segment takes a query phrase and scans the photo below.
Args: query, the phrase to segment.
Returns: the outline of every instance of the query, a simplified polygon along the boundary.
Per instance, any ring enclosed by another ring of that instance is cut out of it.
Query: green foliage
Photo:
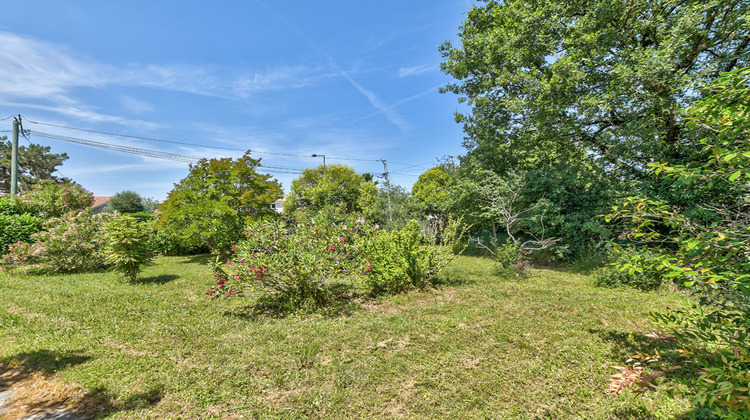
[[[744,419],[750,415],[750,320],[747,313],[750,308],[750,299],[745,299],[743,307],[725,308],[709,308],[699,305],[692,305],[680,310],[653,313],[651,317],[670,331],[675,342],[679,345],[682,356],[690,362],[684,369],[697,376],[697,381],[693,384],[696,388],[693,399],[697,406],[709,409],[713,418]]]
[[[333,210],[320,212],[298,211],[294,219],[287,222],[280,220],[256,220],[247,225],[247,237],[234,247],[235,257],[224,264],[214,264],[218,284],[207,294],[214,295],[234,295],[246,285],[262,288],[280,294],[294,308],[305,306],[319,307],[324,305],[328,297],[328,288],[334,279],[364,268],[365,263],[361,259],[359,250],[374,226],[355,216],[342,216],[340,212]]]
[[[8,246],[20,242],[30,242],[31,236],[41,230],[43,219],[29,214],[14,215],[0,214],[0,253],[4,253],[8,251]]]
[[[107,239],[106,254],[106,263],[114,269],[123,273],[131,282],[135,282],[142,266],[149,263],[153,257],[153,252],[149,245],[150,236],[152,232],[151,226],[146,222],[142,222],[129,215],[116,216],[104,225],[104,233]]]
[[[6,195],[1,197],[0,198],[0,214],[7,215],[18,215],[29,214],[38,215],[41,211],[40,207],[32,203],[24,197]]]
[[[36,144],[30,144],[29,146],[19,145],[18,158],[18,182],[20,191],[28,191],[33,185],[42,180],[50,180],[56,183],[70,183],[71,179],[52,175],[57,169],[68,157],[66,153],[56,154],[50,153],[50,147]],[[6,193],[10,193],[12,151],[11,142],[7,141],[7,137],[4,136],[0,138],[0,189],[4,190]]]
[[[673,163],[696,162],[705,157],[697,146],[700,135],[687,127],[685,108],[701,94],[694,86],[711,80],[723,71],[747,65],[750,51],[745,29],[750,22],[750,8],[741,0],[724,0],[675,2],[671,0],[617,2],[605,1],[583,2],[572,0],[541,2],[527,0],[491,1],[482,1],[469,11],[459,33],[459,44],[444,43],[441,49],[444,59],[442,69],[457,80],[444,88],[468,104],[469,112],[457,114],[457,121],[464,125],[466,154],[461,160],[463,168],[490,170],[504,177],[511,169],[531,174],[527,188],[532,201],[543,197],[551,203],[547,220],[549,235],[563,238],[566,256],[572,260],[588,253],[602,241],[618,235],[619,226],[605,226],[595,217],[616,203],[613,198],[632,193],[634,188],[695,213],[711,213],[703,209],[721,194],[730,201],[737,196],[708,185],[686,189],[669,182],[655,182],[648,174],[648,164],[656,161]]]
[[[300,177],[292,180],[291,190],[284,203],[285,212],[292,213],[301,208],[316,210],[329,206],[343,205],[347,212],[369,212],[377,194],[377,186],[371,181],[366,180],[364,176],[356,173],[353,168],[343,165],[337,165],[320,166],[310,169],[305,169]]]
[[[707,185],[722,185],[724,189],[734,191],[735,200],[719,201],[706,209],[714,214],[712,222],[706,223],[666,203],[646,197],[629,197],[609,215],[609,219],[622,219],[631,226],[633,238],[657,246],[653,257],[621,264],[621,268],[633,271],[660,270],[664,276],[693,289],[699,298],[700,306],[680,311],[671,311],[657,317],[666,324],[678,339],[690,361],[702,367],[697,385],[701,393],[694,398],[696,405],[713,410],[713,414],[722,418],[746,418],[750,412],[750,394],[746,382],[750,374],[750,360],[748,356],[748,313],[750,309],[750,248],[747,238],[750,224],[750,142],[750,67],[723,74],[711,85],[704,87],[705,98],[689,109],[689,128],[706,136],[701,140],[707,160],[700,164],[680,164],[658,163],[652,165],[654,173],[684,189],[697,188]]]
[[[495,274],[504,277],[524,277],[529,275],[530,271],[530,262],[524,254],[520,244],[509,239],[504,243],[500,243],[493,241],[489,244],[484,244],[477,242],[478,245],[488,251],[494,258],[496,262]]]
[[[630,247],[615,247],[608,255],[608,265],[600,268],[593,273],[594,282],[597,286],[608,287],[614,287],[627,286],[645,291],[658,289],[663,284],[662,271],[652,269],[648,270],[629,268],[632,263],[639,261],[645,261],[654,256],[649,250],[639,250],[632,246]]]
[[[33,185],[30,191],[23,197],[47,217],[59,217],[69,212],[77,212],[89,209],[93,204],[93,194],[77,184],[59,184],[50,180],[43,180]]]
[[[452,248],[463,239],[465,229],[458,220],[451,219],[444,225],[426,229],[413,219],[404,228],[387,231],[379,231],[368,240],[363,249],[363,257],[368,262],[365,266],[366,280],[375,293],[401,293],[414,289],[424,289],[456,256]]]
[[[112,197],[109,202],[109,207],[114,211],[121,213],[136,213],[143,212],[145,208],[143,203],[143,199],[137,192],[127,190],[119,192]]]
[[[256,168],[260,165],[260,160],[251,158],[249,152],[237,160],[228,158],[218,159],[202,159],[191,167],[189,175],[178,183],[170,193],[167,199],[159,208],[158,230],[167,230],[177,235],[186,243],[191,244],[192,238],[198,238],[213,251],[227,256],[231,246],[241,239],[244,225],[256,219],[275,216],[269,205],[282,195],[280,184],[267,175],[257,173]]]
[[[9,195],[0,197],[0,254],[6,253],[8,249],[8,245],[19,242],[29,242],[31,239],[31,235],[41,230],[43,220],[39,215],[39,209],[24,199]]]
[[[445,214],[448,201],[448,197],[449,189],[453,182],[452,178],[448,171],[442,166],[437,166],[429,169],[419,176],[418,180],[414,184],[412,188],[412,197],[420,206],[425,214],[432,215]]]
[[[150,238],[150,242],[149,246],[156,253],[160,255],[171,256],[181,256],[201,254],[210,252],[210,250],[198,237],[189,238],[185,238],[178,234],[168,229],[159,228],[155,228]]]
[[[546,237],[545,217],[551,204],[543,198],[535,198],[533,194],[526,194],[528,179],[526,174],[509,171],[504,178],[490,171],[475,171],[471,180],[461,180],[454,189],[458,196],[456,203],[467,202],[468,196],[474,204],[462,210],[473,220],[491,224],[493,229],[493,239],[487,244],[476,238],[475,243],[495,256],[500,265],[500,272],[510,271],[520,275],[524,272],[528,264],[526,256],[537,253],[553,246],[562,239]],[[502,229],[507,239],[505,244],[499,245],[496,240],[497,229]]]
[[[378,223],[380,227],[387,230],[403,228],[411,219],[420,219],[424,216],[423,210],[419,205],[402,186],[390,184],[390,188],[387,184],[380,186],[371,210],[368,214],[368,218],[374,222]]]
[[[103,237],[103,226],[108,216],[100,215],[93,215],[89,212],[70,212],[61,217],[48,219],[44,224],[43,230],[33,234],[29,239],[34,243],[18,243],[14,245],[10,245],[8,254],[3,256],[0,265],[3,269],[22,274],[61,273],[86,272],[100,269],[106,266],[105,255],[105,249],[106,241]]]
[[[485,1],[469,11],[459,33],[460,45],[456,48],[446,41],[441,48],[444,59],[441,69],[458,80],[444,89],[459,95],[470,106],[471,114],[458,114],[456,119],[464,124],[470,154],[476,154],[486,168],[509,165],[503,162],[531,159],[549,162],[579,160],[566,158],[582,151],[596,157],[601,165],[631,177],[643,175],[645,166],[653,160],[677,161],[691,155],[694,137],[683,129],[682,111],[695,95],[694,84],[712,79],[720,72],[747,65],[750,46],[746,41],[746,29],[750,23],[750,10],[744,0],[691,0],[680,4],[670,0],[642,0],[626,2],[565,0],[550,2],[525,0]]]

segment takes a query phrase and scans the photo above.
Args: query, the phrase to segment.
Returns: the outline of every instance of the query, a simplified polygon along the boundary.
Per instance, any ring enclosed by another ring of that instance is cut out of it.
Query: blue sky
[[[360,172],[383,173],[382,159],[386,159],[393,181],[409,189],[418,176],[444,156],[461,154],[462,130],[452,116],[461,106],[453,94],[440,94],[437,89],[451,80],[439,70],[438,44],[453,39],[470,4],[467,0],[295,1],[43,1],[4,2],[4,18],[0,24],[0,118],[21,113],[27,130],[191,157],[237,157],[250,148],[286,190],[302,169],[319,165],[323,160],[310,154],[325,154],[327,163],[344,163]],[[59,171],[101,197],[129,189],[161,201],[188,172],[188,163],[99,149],[31,134],[30,140],[70,155]],[[210,148],[103,134],[110,133],[215,147]],[[0,121],[0,130],[11,130],[12,120]]]

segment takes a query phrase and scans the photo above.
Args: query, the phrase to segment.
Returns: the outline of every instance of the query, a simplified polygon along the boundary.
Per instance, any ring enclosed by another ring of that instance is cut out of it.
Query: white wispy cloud
[[[73,117],[96,121],[123,123],[128,119],[101,114],[78,99],[76,89],[89,87],[120,86],[136,86],[208,96],[236,99],[245,99],[257,92],[276,90],[296,89],[310,85],[335,74],[324,68],[301,66],[282,66],[257,69],[250,68],[231,70],[211,66],[178,64],[172,65],[159,65],[150,63],[120,68],[93,60],[80,58],[64,46],[0,31],[0,95],[6,103],[10,101],[33,103],[35,107]],[[135,113],[148,111],[148,104],[135,102],[134,98],[123,97],[121,103]]]
[[[154,106],[151,104],[126,95],[120,96],[120,102],[126,109],[135,114],[140,114],[154,110]]]
[[[398,72],[399,77],[403,78],[404,77],[415,76],[419,75],[436,70],[438,67],[433,64],[423,64],[423,65],[411,67],[404,67],[399,69]]]
[[[106,83],[106,78],[101,76],[101,72],[97,71],[98,65],[72,58],[64,48],[37,41],[6,32],[0,32],[0,78],[0,94],[6,97],[19,98],[49,98],[57,102],[67,103],[76,102],[67,95],[72,87],[91,87],[100,86]]]

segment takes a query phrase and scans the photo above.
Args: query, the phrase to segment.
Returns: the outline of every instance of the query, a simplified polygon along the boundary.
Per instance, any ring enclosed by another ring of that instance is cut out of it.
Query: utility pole
[[[11,179],[11,195],[17,195],[18,169],[18,145],[19,127],[21,124],[21,117],[19,114],[18,117],[14,117],[13,126],[12,136]]]
[[[387,190],[388,205],[389,215],[389,222],[392,223],[392,216],[391,201],[390,192],[391,188],[390,183],[389,174],[386,161],[387,160],[383,159],[382,162],[384,166],[384,173],[383,175],[385,179]]]

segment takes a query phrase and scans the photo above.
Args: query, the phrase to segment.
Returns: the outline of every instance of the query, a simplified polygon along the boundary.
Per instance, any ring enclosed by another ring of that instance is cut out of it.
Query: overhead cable
[[[74,143],[92,147],[155,158],[160,159],[169,160],[192,164],[198,162],[201,158],[173,153],[112,144],[91,140],[31,130],[25,130],[30,134],[42,137]],[[269,172],[289,174],[302,174],[302,169],[283,166],[258,164],[258,166],[269,170]]]
[[[252,152],[250,153],[295,157],[303,157],[307,158],[312,156],[305,154],[282,153],[276,152],[271,152],[248,149],[243,149],[233,148],[211,145],[207,145],[169,140],[140,136],[121,134],[96,130],[68,126],[29,120],[27,117],[26,121],[33,124],[93,133],[119,137],[150,141],[205,148],[243,152],[248,151]],[[378,162],[382,160],[378,159],[363,159],[361,158],[331,157],[332,160],[363,161],[369,161]]]

